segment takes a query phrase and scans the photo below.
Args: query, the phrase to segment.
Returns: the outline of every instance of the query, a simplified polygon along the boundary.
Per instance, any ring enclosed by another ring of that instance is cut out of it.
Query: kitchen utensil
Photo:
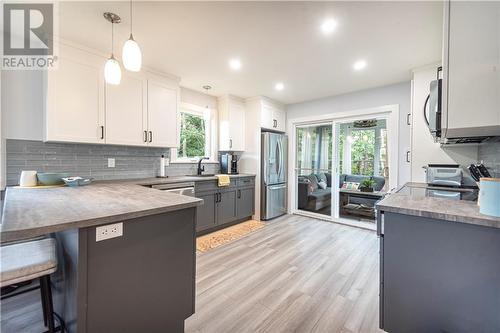
[[[20,177],[19,183],[21,187],[30,187],[37,186],[37,171],[22,171]]]
[[[62,184],[64,183],[62,179],[63,178],[67,177],[70,175],[67,173],[38,173],[37,176],[39,185],[55,185]]]
[[[469,172],[472,178],[477,182],[479,182],[480,178],[481,178],[481,174],[479,170],[474,164],[470,164],[468,167]]]
[[[479,196],[480,208],[480,213],[483,214],[493,216],[500,217],[500,207],[499,203],[500,193],[500,178],[481,178],[480,183],[480,192]]]
[[[491,178],[492,177],[488,170],[487,169],[482,162],[476,165],[476,166],[481,175],[481,177],[487,178]]]

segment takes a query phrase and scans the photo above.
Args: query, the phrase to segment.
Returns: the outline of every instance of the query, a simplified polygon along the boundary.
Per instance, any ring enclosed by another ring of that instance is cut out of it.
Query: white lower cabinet
[[[75,47],[61,45],[58,68],[48,71],[46,88],[47,100],[45,111],[45,125],[44,140],[51,142],[98,143],[139,146],[178,147],[178,108],[180,91],[178,80],[145,71],[134,73],[123,71],[121,83],[117,85],[105,85],[103,71],[106,58]]]

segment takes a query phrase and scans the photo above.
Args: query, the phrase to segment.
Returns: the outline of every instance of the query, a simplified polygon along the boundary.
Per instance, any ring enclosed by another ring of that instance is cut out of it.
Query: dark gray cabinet
[[[250,219],[254,212],[254,206],[255,182],[253,177],[244,177],[240,178],[232,179],[230,187],[217,187],[217,181],[205,181],[195,183],[195,189],[196,197],[204,200],[204,204],[198,208],[196,232],[203,232],[238,221],[242,221],[246,219]]]
[[[210,192],[206,193],[203,193],[195,196],[204,200],[204,204],[198,207],[197,214],[197,219],[196,230],[199,231],[209,229],[214,227],[217,225],[216,220],[216,202],[218,198],[217,192]]]
[[[237,191],[237,195],[236,212],[238,218],[242,218],[253,215],[254,211],[254,204],[255,192],[253,187],[249,188],[239,188]]]
[[[237,189],[230,189],[232,190],[223,191],[219,192],[219,201],[217,204],[217,224],[225,224],[236,220],[236,205]]]
[[[500,229],[388,212],[383,212],[383,229],[380,246],[381,258],[380,312],[381,316],[380,326],[387,332],[452,332],[456,333],[475,332],[500,332]]]

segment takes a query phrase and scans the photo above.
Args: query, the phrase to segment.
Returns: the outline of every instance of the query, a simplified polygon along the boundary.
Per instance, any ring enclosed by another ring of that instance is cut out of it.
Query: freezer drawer
[[[263,205],[261,205],[261,220],[267,220],[286,214],[287,192],[287,184],[278,184],[276,185],[262,186],[262,201]]]

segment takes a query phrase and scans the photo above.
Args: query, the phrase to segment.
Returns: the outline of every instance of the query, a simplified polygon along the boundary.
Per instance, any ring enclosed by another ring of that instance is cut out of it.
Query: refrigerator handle
[[[282,141],[281,137],[279,141],[278,139],[279,153],[279,168],[278,175],[279,179],[280,179],[284,178],[282,176],[284,160],[284,156],[282,142]]]
[[[268,147],[268,142],[269,138],[265,133],[263,136],[262,134],[263,148],[263,152],[262,159],[261,163],[263,163],[262,178],[263,183],[267,185],[268,175],[268,154],[269,156]]]
[[[276,173],[278,177],[280,177],[281,171],[281,156],[282,154],[281,149],[280,140],[277,140],[276,143],[276,147],[278,151],[276,155]]]

